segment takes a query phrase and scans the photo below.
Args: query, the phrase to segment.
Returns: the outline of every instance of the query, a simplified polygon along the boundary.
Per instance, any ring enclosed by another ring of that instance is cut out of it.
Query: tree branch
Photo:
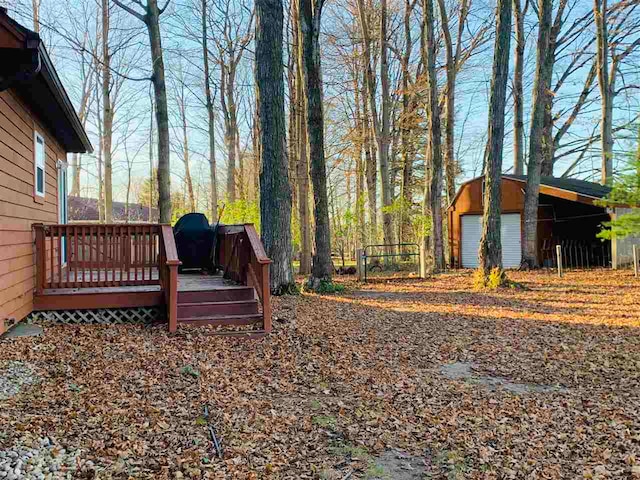
[[[140,20],[146,24],[147,22],[146,18],[146,14],[144,15],[141,14],[137,12],[130,7],[120,2],[120,0],[113,0],[114,3],[121,8]],[[137,0],[132,0],[135,2],[141,5],[143,5]]]

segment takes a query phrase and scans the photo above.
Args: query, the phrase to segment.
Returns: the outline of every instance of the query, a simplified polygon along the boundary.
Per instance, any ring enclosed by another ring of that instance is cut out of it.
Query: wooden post
[[[636,245],[633,245],[632,250],[633,248],[633,256],[634,270],[634,274],[636,278],[640,276],[640,272],[639,271],[640,267],[639,264],[640,256],[639,249],[640,251],[640,246]]]
[[[425,279],[427,276],[427,246],[426,237],[423,237],[420,244],[419,263],[419,270],[420,278]]]
[[[266,333],[270,333],[272,329],[272,317],[270,301],[270,282],[269,263],[263,263],[262,266],[262,285],[259,287],[262,289],[263,311],[263,327]]]
[[[557,265],[558,272],[558,276],[561,277],[563,276],[562,253],[562,249],[561,245],[556,245]]]
[[[39,296],[43,293],[46,277],[46,251],[44,225],[42,224],[34,224],[35,234],[36,265],[36,292]]]
[[[362,281],[362,249],[357,249],[356,252],[356,265],[357,277],[358,281]]]
[[[170,263],[166,263],[169,269],[168,288],[168,294],[166,297],[168,302],[167,306],[167,310],[169,326],[169,332],[173,333],[177,331],[177,302],[178,290],[177,286],[178,276],[178,264]]]

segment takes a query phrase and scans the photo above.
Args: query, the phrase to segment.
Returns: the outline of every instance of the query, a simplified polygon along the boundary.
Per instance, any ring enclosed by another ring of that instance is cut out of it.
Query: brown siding
[[[32,224],[37,222],[50,223],[58,223],[58,212],[57,163],[59,159],[66,160],[66,153],[45,127],[32,116],[27,106],[10,90],[0,92],[0,333],[5,330],[4,320],[9,319],[19,320],[32,311],[35,270]],[[34,197],[34,128],[45,138],[46,156],[45,179],[46,183],[44,200]]]

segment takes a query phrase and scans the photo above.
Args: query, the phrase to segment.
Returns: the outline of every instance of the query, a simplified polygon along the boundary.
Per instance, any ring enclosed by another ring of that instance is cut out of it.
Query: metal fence
[[[411,276],[419,272],[420,258],[420,248],[418,244],[414,243],[397,243],[395,244],[376,244],[368,245],[363,249],[358,251],[357,262],[358,278],[365,281],[372,277],[390,277],[399,278]]]

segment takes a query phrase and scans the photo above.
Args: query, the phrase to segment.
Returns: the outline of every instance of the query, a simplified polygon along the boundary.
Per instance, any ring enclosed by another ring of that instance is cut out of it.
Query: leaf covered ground
[[[344,293],[329,296],[305,295],[275,298],[274,333],[266,339],[253,341],[204,336],[202,330],[171,337],[163,327],[123,326],[47,327],[44,336],[0,342],[0,361],[26,361],[37,369],[41,382],[24,388],[16,396],[0,402],[0,448],[46,436],[64,447],[81,450],[80,468],[85,478],[390,478],[375,460],[398,450],[425,464],[418,478],[640,478],[640,283],[627,272],[570,272],[561,280],[548,273],[513,273],[509,276],[526,288],[475,292],[470,273],[448,273],[432,279],[361,285],[350,283]],[[500,377],[518,384],[555,387],[521,394],[462,379],[446,379],[441,373],[442,366],[456,362],[473,363],[478,377]],[[211,416],[224,447],[223,459],[215,457],[201,409],[209,403]]]

